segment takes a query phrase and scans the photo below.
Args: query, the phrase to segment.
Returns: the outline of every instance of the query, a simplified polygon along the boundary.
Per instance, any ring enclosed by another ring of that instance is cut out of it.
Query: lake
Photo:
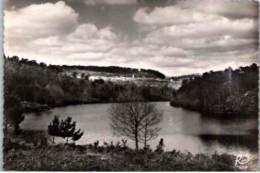
[[[165,150],[170,151],[174,149],[186,152],[190,152],[194,154],[199,153],[206,153],[211,154],[215,152],[221,153],[226,152],[231,154],[256,155],[257,151],[257,134],[258,120],[254,118],[231,118],[233,119],[214,118],[210,116],[204,116],[197,112],[186,110],[182,108],[171,107],[169,102],[156,102],[157,108],[163,112],[163,120],[160,125],[161,129],[158,138],[149,143],[154,150],[161,137],[164,139],[165,146]],[[93,104],[77,105],[55,108],[49,111],[37,113],[32,113],[26,114],[25,119],[21,124],[21,129],[34,130],[47,130],[49,124],[55,115],[59,115],[61,119],[65,119],[67,116],[71,116],[73,121],[77,121],[77,129],[79,128],[85,131],[84,135],[76,144],[87,144],[92,143],[97,140],[99,140],[101,144],[112,141],[115,143],[123,138],[114,136],[109,124],[110,120],[108,110],[111,104],[107,104]],[[128,146],[133,147],[135,142],[128,140]]]

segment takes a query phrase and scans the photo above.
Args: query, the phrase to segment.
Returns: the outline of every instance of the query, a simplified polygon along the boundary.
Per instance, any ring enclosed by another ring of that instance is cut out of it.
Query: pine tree
[[[67,118],[67,119],[59,121],[59,120],[58,116],[55,116],[53,120],[48,127],[48,130],[50,135],[53,136],[53,143],[54,141],[54,137],[61,137],[65,139],[66,140],[66,144],[68,143],[70,138],[72,139],[70,140],[76,141],[80,139],[84,133],[85,132],[80,130],[82,129],[80,129],[76,131],[76,121],[72,122],[72,118],[70,117]]]
[[[80,128],[78,131],[73,134],[72,139],[74,141],[76,141],[80,139],[84,133],[83,131],[81,132]]]
[[[53,143],[55,143],[54,140],[55,140],[55,136],[57,136],[58,138],[59,134],[59,127],[60,123],[58,115],[57,117],[56,115],[48,127],[48,131],[51,136],[53,136]]]

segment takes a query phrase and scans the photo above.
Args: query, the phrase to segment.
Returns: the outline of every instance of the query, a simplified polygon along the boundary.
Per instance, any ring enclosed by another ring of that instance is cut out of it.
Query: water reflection
[[[258,143],[256,142],[258,138],[258,136],[257,134],[245,135],[218,135],[206,134],[202,134],[204,135],[199,135],[199,137],[204,143],[204,144],[209,146],[215,143],[217,143],[222,146],[227,148],[232,147],[234,147],[246,148],[251,152],[257,152],[258,150]]]

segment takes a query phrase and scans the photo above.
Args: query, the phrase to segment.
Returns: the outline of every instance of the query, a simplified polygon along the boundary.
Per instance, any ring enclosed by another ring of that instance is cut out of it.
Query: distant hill
[[[60,72],[68,70],[81,70],[97,72],[110,73],[112,73],[116,75],[114,76],[122,75],[120,76],[125,76],[129,77],[133,75],[133,74],[137,77],[156,78],[164,79],[166,76],[162,73],[158,71],[150,69],[141,69],[125,67],[113,66],[86,66],[74,65],[70,66],[66,65],[49,65],[48,68],[57,71],[55,72]],[[18,62],[22,64],[33,65],[37,65],[39,64],[41,66],[46,67],[48,66],[44,63],[38,63],[34,60],[30,60],[22,58],[21,59],[17,56],[14,56],[10,58],[13,60],[20,61]]]
[[[175,80],[183,80],[192,79],[196,77],[200,76],[200,74],[192,74],[188,75],[183,75],[170,77],[170,79]]]
[[[124,67],[114,66],[109,66],[105,67],[99,66],[83,66],[77,65],[79,66],[73,65],[75,66],[61,65],[63,66],[57,65],[49,65],[48,68],[57,71],[55,72],[60,72],[76,70],[80,70],[106,73],[114,74],[116,76],[124,76],[129,77],[133,75],[134,73],[135,77],[157,78],[164,79],[165,77],[165,75],[158,71],[150,69],[141,69]],[[30,60],[22,58],[21,60],[18,56],[14,56],[10,58],[13,60],[19,61],[20,64],[34,65],[38,65],[38,63],[34,60]],[[43,67],[47,67],[48,66],[44,63],[39,63],[39,65]]]
[[[163,79],[165,78],[165,75],[157,71],[149,69],[140,69],[124,67],[112,66],[105,67],[97,66],[70,66],[64,65],[62,66],[61,66],[63,70],[81,70],[92,71],[97,72],[110,73],[127,76],[132,76],[133,74],[137,77],[158,78]]]

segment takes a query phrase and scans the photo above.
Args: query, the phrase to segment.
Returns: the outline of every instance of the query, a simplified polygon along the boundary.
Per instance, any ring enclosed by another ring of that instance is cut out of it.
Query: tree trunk
[[[147,125],[145,129],[144,140],[144,148],[148,147],[147,146]]]
[[[20,134],[21,130],[20,129],[19,124],[15,124],[14,127],[14,131],[15,135],[16,135]]]
[[[144,148],[148,147],[147,146],[147,138],[145,136],[144,143]]]
[[[53,136],[53,145],[55,143],[54,140],[55,140],[55,136]]]
[[[136,129],[135,136],[135,140],[136,150],[139,150],[139,145],[138,142],[139,144],[138,139],[138,133]]]
[[[139,150],[138,139],[137,135],[135,138],[136,151],[137,150]]]

